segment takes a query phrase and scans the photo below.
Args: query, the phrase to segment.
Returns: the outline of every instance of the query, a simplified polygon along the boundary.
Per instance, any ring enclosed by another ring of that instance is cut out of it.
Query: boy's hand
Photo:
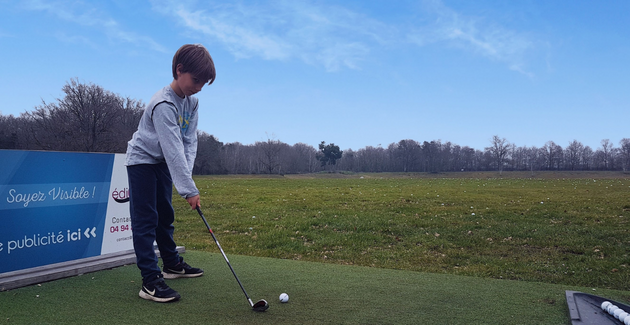
[[[192,197],[186,198],[186,200],[189,204],[190,205],[192,210],[197,209],[195,208],[200,207],[200,196],[198,195]]]

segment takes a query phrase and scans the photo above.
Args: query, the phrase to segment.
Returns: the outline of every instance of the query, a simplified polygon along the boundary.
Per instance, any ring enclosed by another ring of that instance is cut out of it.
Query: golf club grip
[[[201,210],[199,206],[197,206],[196,210],[202,219],[207,228],[218,247],[230,269],[240,287],[242,291],[246,297],[252,308],[254,305],[247,293],[236,274],[221,246],[213,232]]]

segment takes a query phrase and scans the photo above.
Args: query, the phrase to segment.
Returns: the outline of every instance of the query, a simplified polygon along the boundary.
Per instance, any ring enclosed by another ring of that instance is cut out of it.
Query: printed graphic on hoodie
[[[192,115],[188,112],[183,112],[183,115],[180,115],[179,119],[179,123],[181,128],[181,132],[182,136],[186,135],[189,125],[190,115]]]

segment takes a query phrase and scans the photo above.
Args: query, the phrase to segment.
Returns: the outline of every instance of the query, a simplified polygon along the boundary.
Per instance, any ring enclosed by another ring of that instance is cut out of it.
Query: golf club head
[[[266,311],[269,307],[269,306],[266,300],[262,299],[261,299],[252,306],[252,309],[257,312],[262,312]]]

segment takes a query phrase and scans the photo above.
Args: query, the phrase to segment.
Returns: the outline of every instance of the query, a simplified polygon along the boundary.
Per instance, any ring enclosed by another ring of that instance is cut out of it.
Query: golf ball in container
[[[619,315],[624,312],[622,308],[621,310],[620,308],[616,310],[615,310],[613,314],[614,317],[618,319],[619,319]]]
[[[289,298],[288,294],[284,293],[282,293],[279,297],[280,302],[284,303],[288,302]]]
[[[606,310],[606,307],[611,304],[609,301],[604,301],[601,306],[601,309]]]
[[[623,322],[625,318],[629,315],[627,312],[624,311],[620,313],[617,317],[617,319],[618,319],[622,322]]]
[[[623,321],[625,325],[630,325],[630,315],[626,317]]]

